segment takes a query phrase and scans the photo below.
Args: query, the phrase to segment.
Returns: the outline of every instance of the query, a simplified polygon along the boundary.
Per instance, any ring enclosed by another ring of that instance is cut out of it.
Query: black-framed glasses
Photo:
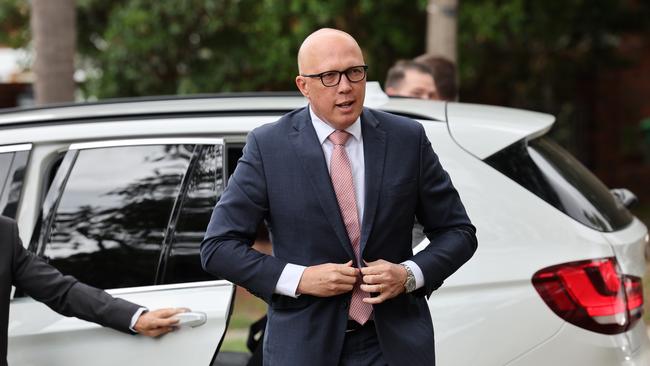
[[[324,86],[328,87],[332,87],[337,86],[340,82],[342,76],[344,73],[348,81],[354,83],[359,82],[365,79],[368,67],[367,65],[360,65],[351,67],[343,71],[334,71],[336,70],[322,72],[317,74],[300,74],[304,77],[315,78],[319,78]]]

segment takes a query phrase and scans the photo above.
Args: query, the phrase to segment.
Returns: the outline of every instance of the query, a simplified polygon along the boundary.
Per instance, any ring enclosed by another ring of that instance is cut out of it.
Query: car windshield
[[[631,223],[633,217],[625,207],[614,197],[606,186],[576,159],[564,149],[547,137],[541,137],[530,141],[519,141],[485,159],[487,163],[545,201],[574,219],[596,230],[607,232],[621,229]]]

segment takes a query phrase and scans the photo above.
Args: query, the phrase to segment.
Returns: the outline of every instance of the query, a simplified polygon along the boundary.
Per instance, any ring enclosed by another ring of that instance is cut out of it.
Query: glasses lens
[[[352,82],[357,82],[362,80],[365,76],[365,68],[362,66],[356,66],[358,67],[353,67],[345,71],[347,78]]]
[[[340,75],[339,72],[326,72],[321,75],[321,79],[323,84],[326,86],[333,86],[337,84],[338,84]]]

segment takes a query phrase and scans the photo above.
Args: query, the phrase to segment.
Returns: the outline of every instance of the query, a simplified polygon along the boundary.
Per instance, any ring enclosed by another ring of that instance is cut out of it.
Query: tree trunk
[[[73,76],[74,72],[74,59],[76,51],[76,15],[75,0],[31,0],[31,15],[30,24],[32,33],[35,56],[33,68],[35,76],[34,86],[37,105],[74,101],[75,84]]]
[[[427,10],[428,16],[427,23],[427,54],[443,57],[457,64],[457,22],[458,4],[459,0],[429,0]]]

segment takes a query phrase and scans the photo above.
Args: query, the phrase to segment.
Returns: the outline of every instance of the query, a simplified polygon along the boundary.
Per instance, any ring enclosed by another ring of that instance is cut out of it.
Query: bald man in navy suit
[[[321,29],[307,37],[299,50],[297,86],[309,102],[309,106],[290,112],[276,122],[259,127],[250,133],[241,159],[212,215],[201,250],[202,262],[205,270],[242,286],[269,303],[268,321],[263,346],[264,365],[435,365],[434,336],[430,313],[425,299],[474,254],[477,246],[475,230],[448,175],[442,168],[421,124],[409,119],[363,107],[367,66],[357,42],[347,33],[332,29]],[[273,246],[273,256],[251,249],[258,226],[264,220],[268,226]],[[411,233],[415,216],[422,225],[431,244],[415,256],[411,250]]]

